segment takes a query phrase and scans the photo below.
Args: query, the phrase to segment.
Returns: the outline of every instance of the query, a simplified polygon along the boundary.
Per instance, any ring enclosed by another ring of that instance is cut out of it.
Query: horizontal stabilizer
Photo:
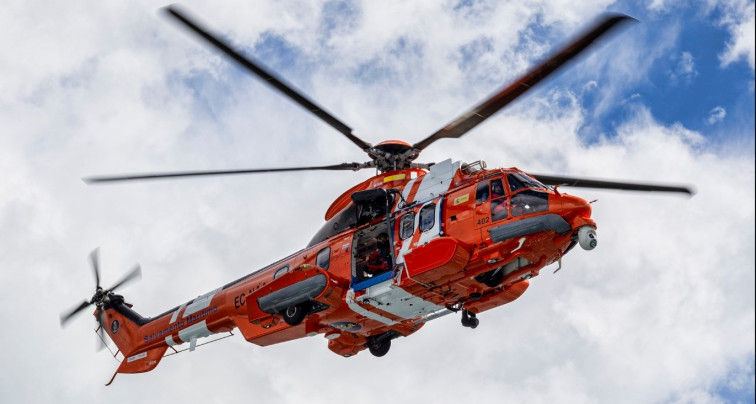
[[[111,379],[106,385],[110,385],[118,373],[138,373],[147,372],[155,368],[160,362],[168,347],[164,345],[163,347],[155,348],[144,352],[133,354],[124,358],[116,372]]]

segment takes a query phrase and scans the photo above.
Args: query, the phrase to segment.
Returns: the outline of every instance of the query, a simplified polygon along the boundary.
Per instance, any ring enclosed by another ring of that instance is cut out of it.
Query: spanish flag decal
[[[388,182],[400,180],[404,180],[406,177],[406,175],[404,174],[397,174],[395,175],[384,177],[383,182],[386,183]]]

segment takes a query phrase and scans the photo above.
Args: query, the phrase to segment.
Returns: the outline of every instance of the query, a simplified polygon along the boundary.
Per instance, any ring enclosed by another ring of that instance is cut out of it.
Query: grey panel
[[[296,283],[257,299],[258,304],[261,310],[267,313],[278,313],[283,311],[288,307],[311,300],[322,292],[325,288],[327,284],[327,280],[324,274],[319,274],[315,276]]]
[[[571,226],[562,218],[556,214],[548,214],[519,220],[515,222],[498,226],[488,230],[492,240],[496,242],[504,241],[513,238],[548,230],[552,230],[562,235],[566,234],[571,230]]]

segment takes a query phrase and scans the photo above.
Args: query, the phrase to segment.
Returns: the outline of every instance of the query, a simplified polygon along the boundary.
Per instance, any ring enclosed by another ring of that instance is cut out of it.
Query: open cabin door
[[[375,225],[366,227],[355,232],[352,243],[352,288],[357,291],[382,282],[391,278],[395,261],[392,252],[393,248],[389,236],[389,227],[385,222],[381,222]]]
[[[351,198],[357,207],[357,222],[358,228],[355,232],[352,242],[351,255],[352,289],[358,291],[391,278],[395,262],[393,250],[394,241],[393,224],[390,220],[390,213],[395,200],[395,193],[380,188],[352,193]],[[367,222],[371,225],[364,226]]]
[[[442,197],[437,197],[431,200],[413,206],[392,217],[390,223],[386,220],[373,223],[355,232],[352,251],[358,257],[353,262],[353,275],[362,274],[363,278],[353,276],[352,288],[347,293],[346,301],[350,309],[366,317],[388,325],[410,319],[418,319],[448,310],[410,293],[400,285],[406,281],[412,282],[407,271],[404,255],[411,253],[413,249],[424,249],[431,241],[441,236],[441,221]],[[384,272],[370,274],[363,268],[370,268],[360,258],[364,246],[368,252],[380,249],[378,236],[385,232],[391,235],[392,267]]]

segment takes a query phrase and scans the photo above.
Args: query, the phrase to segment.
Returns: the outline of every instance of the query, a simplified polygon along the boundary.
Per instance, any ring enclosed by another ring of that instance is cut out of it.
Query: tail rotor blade
[[[97,320],[99,325],[98,332],[98,340],[96,349],[98,352],[105,348],[105,344],[104,323],[105,323],[104,318],[104,311],[102,307],[98,307]]]
[[[75,316],[90,305],[91,303],[87,301],[83,301],[80,305],[71,310],[65,314],[61,313],[60,318],[61,327],[63,327]]]
[[[128,274],[126,275],[118,282],[113,286],[107,290],[111,292],[115,290],[125,284],[135,279],[141,278],[141,269],[139,264],[136,264]]]
[[[95,248],[90,254],[90,259],[94,274],[96,283],[96,286],[99,287],[100,285],[99,262],[99,248]]]

